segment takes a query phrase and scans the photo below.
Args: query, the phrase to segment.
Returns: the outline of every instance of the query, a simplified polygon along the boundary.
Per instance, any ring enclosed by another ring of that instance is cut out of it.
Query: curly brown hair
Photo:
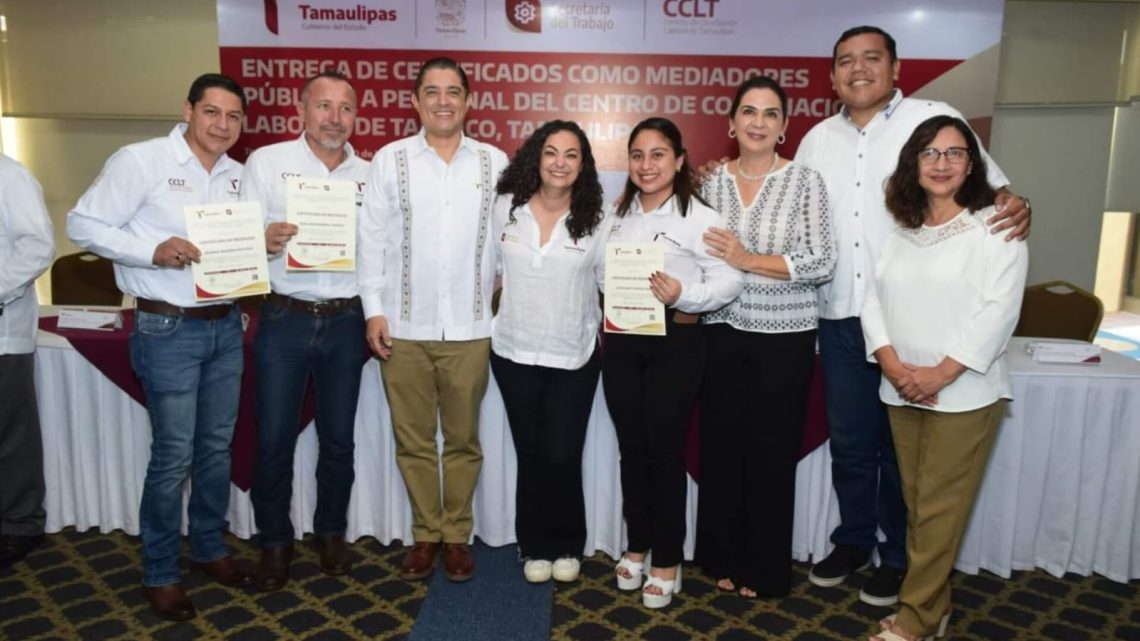
[[[919,153],[931,143],[941,130],[948,127],[956,129],[966,141],[971,168],[962,185],[954,195],[955,202],[973,213],[993,204],[996,194],[987,177],[987,164],[974,134],[967,123],[956,117],[941,115],[930,118],[918,125],[900,152],[896,169],[886,183],[886,205],[901,227],[913,229],[918,228],[925,220],[929,205],[927,193],[919,182]]]

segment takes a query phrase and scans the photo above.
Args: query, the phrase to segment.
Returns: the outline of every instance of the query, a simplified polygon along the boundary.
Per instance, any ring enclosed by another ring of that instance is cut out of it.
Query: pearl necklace
[[[737,170],[736,172],[739,177],[749,181],[760,181],[765,179],[775,168],[779,160],[779,156],[776,152],[772,164],[766,173],[755,175],[747,173],[744,169],[739,158],[736,160]]]

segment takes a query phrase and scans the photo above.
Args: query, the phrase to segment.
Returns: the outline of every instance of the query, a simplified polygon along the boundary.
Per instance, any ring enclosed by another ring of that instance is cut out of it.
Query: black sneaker
[[[860,548],[844,545],[837,545],[833,551],[823,560],[812,567],[808,578],[812,584],[822,587],[833,587],[841,584],[850,574],[871,566],[870,552]]]
[[[880,565],[865,583],[859,594],[860,601],[873,606],[882,607],[894,605],[898,602],[898,596],[900,587],[905,575],[905,571],[884,565]]]
[[[44,541],[44,534],[26,536],[8,535],[0,536],[0,568],[7,568],[20,561]]]

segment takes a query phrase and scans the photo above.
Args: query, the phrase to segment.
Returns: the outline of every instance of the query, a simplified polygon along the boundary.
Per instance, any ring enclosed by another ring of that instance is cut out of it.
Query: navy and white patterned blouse
[[[831,279],[835,269],[837,252],[826,188],[820,173],[806,166],[793,162],[770,174],[752,203],[745,208],[734,177],[723,164],[703,185],[702,195],[721,216],[722,226],[734,232],[747,251],[755,254],[782,255],[787,265],[791,279],[782,280],[748,272],[744,273],[744,287],[739,297],[722,309],[703,315],[704,323],[725,323],[744,331],[779,333],[816,329],[818,320],[817,285]]]

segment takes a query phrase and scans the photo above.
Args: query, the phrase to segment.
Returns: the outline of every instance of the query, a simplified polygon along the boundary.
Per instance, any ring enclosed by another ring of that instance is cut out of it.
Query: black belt
[[[675,309],[673,311],[672,319],[675,324],[690,325],[697,324],[700,318],[700,314],[695,314],[683,312]]]
[[[269,301],[281,307],[306,313],[320,317],[336,315],[349,310],[359,307],[361,303],[360,297],[330,299],[318,301],[308,301],[275,293],[271,293],[268,297]]]
[[[216,320],[226,317],[234,308],[234,302],[196,307],[179,307],[165,302],[141,298],[136,298],[136,308],[140,311],[167,316],[206,320]]]

